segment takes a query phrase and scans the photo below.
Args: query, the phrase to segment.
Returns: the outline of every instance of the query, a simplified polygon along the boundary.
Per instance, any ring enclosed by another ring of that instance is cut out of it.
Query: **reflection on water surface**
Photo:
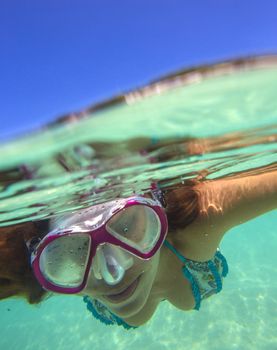
[[[80,208],[103,202],[120,196],[127,197],[134,193],[144,193],[150,188],[152,183],[159,183],[162,188],[173,185],[180,186],[188,179],[213,179],[251,170],[255,174],[255,169],[267,165],[276,166],[277,136],[277,124],[267,127],[208,138],[194,138],[162,139],[152,144],[150,139],[145,138],[135,139],[119,142],[82,144],[57,154],[53,157],[29,164],[24,164],[14,169],[8,169],[1,173],[0,214],[0,221],[2,226],[14,223],[51,217],[63,212]]]

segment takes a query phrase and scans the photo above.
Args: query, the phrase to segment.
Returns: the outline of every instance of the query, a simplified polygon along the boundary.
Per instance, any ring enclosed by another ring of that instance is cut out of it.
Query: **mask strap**
[[[49,233],[49,220],[40,220],[42,221],[33,222],[37,231],[37,235],[34,236],[28,240],[25,240],[25,244],[29,252],[29,254],[32,254],[35,250],[40,241]]]
[[[162,191],[157,183],[152,183],[151,186],[151,193],[153,198],[161,204],[164,209],[167,205],[163,194],[163,191]]]

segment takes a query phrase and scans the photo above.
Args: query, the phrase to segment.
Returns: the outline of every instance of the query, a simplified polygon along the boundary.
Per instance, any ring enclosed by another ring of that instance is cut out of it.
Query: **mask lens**
[[[107,231],[114,236],[119,239],[123,242],[135,248],[144,253],[150,252],[155,245],[159,238],[161,230],[161,224],[159,218],[153,209],[147,206],[143,205],[134,205],[129,207],[122,210],[113,216],[108,222],[106,226]]]
[[[77,287],[82,283],[84,276],[89,255],[90,247],[90,239],[89,235],[80,233],[71,235],[62,236],[49,243],[44,249],[40,257],[39,266],[40,264],[40,270],[46,279],[50,282],[58,286],[65,287]]]

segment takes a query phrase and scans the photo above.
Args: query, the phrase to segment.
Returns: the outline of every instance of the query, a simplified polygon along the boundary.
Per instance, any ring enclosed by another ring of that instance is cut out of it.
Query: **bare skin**
[[[203,182],[196,189],[199,195],[200,215],[195,221],[184,229],[167,235],[167,240],[182,254],[190,259],[198,261],[206,261],[212,258],[226,232],[232,228],[267,212],[273,210],[277,207],[277,172],[273,167],[271,171],[256,175],[239,178],[235,177]],[[124,319],[128,324],[136,326],[142,325],[150,319],[160,302],[165,299],[176,307],[184,311],[193,309],[195,303],[189,282],[185,279],[182,273],[182,262],[164,245],[160,250],[160,254],[152,258],[150,262],[146,262],[142,270],[136,270],[137,275],[144,271],[145,276],[141,279],[137,288],[138,292],[149,289],[149,293],[144,295],[134,307],[133,314],[129,315],[120,309],[120,305],[106,304],[109,308]],[[147,270],[147,263],[150,267]],[[152,275],[152,279],[147,277]]]

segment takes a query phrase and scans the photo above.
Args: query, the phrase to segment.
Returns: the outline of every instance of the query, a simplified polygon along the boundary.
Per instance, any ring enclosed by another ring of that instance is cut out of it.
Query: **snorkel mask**
[[[123,278],[126,270],[132,267],[135,257],[145,260],[150,259],[159,249],[164,242],[168,227],[166,213],[158,200],[137,196],[124,199],[119,199],[78,211],[59,220],[55,228],[40,241],[31,254],[31,262],[34,273],[40,284],[46,289],[54,292],[70,294],[78,293],[85,288],[91,269],[97,280],[103,279],[107,285],[117,285]]]

